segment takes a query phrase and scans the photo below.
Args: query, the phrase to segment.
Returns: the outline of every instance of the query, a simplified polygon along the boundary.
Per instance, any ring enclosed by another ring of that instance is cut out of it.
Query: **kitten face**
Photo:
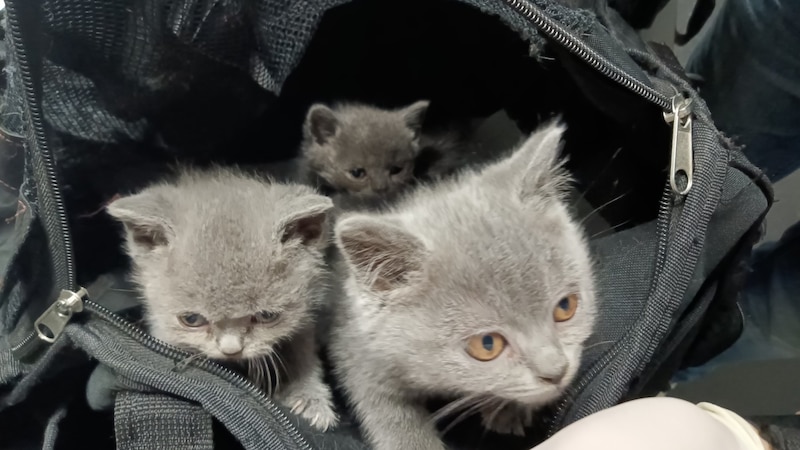
[[[388,215],[353,215],[341,220],[336,228],[337,244],[345,258],[351,276],[346,287],[358,310],[363,310],[361,332],[370,335],[370,349],[406,387],[423,392],[446,393],[459,396],[487,395],[538,407],[557,398],[570,383],[579,366],[583,343],[592,330],[596,310],[589,252],[579,228],[571,220],[561,197],[565,178],[557,159],[563,127],[552,125],[533,135],[512,157],[446,185],[423,190]]]
[[[183,174],[177,183],[154,186],[138,194],[117,200],[108,207],[110,214],[123,222],[127,231],[128,250],[134,265],[134,278],[142,288],[151,334],[173,345],[201,352],[214,359],[244,359],[260,357],[271,352],[274,346],[309,323],[314,305],[320,296],[320,280],[325,274],[322,251],[325,239],[326,215],[332,205],[329,199],[315,194],[307,187],[270,184],[229,171],[219,170],[207,173],[195,172]]]
[[[319,104],[311,106],[306,120],[303,152],[310,168],[335,189],[361,197],[381,197],[400,191],[413,181],[414,161],[419,151],[419,132],[429,102],[421,101],[399,110],[388,110],[362,105],[345,105],[331,109]]]

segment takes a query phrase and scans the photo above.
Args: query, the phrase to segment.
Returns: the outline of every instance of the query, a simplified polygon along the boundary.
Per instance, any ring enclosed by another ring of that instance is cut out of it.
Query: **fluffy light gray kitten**
[[[345,273],[344,294],[337,298],[330,340],[330,351],[336,374],[369,442],[378,450],[411,449],[420,450],[445,449],[424,402],[432,396],[450,396],[458,398],[451,411],[477,407],[487,428],[503,433],[521,433],[524,426],[530,425],[535,410],[561,396],[579,368],[584,341],[588,338],[594,325],[595,299],[591,261],[585,238],[577,223],[570,218],[564,196],[568,178],[559,159],[563,126],[552,122],[535,133],[509,157],[477,171],[466,172],[452,180],[421,188],[388,213],[359,213],[343,216],[335,227],[335,242],[341,254],[340,269]]]
[[[250,378],[272,393],[272,376],[276,374],[274,398],[309,420],[322,431],[336,425],[337,417],[332,408],[330,388],[322,381],[323,372],[317,353],[314,328],[315,310],[324,297],[327,274],[323,253],[330,236],[329,213],[333,202],[307,186],[273,183],[230,169],[217,168],[209,171],[184,170],[175,181],[153,185],[136,194],[118,199],[108,206],[108,212],[125,226],[128,252],[133,262],[133,279],[141,288],[149,329],[153,336],[175,346],[191,350],[223,362],[247,363]]]
[[[414,162],[420,150],[420,138],[422,125],[429,102],[422,100],[400,109],[384,109],[362,104],[341,104],[330,107],[320,104],[313,104],[307,114],[304,126],[304,137],[301,149],[302,159],[313,177],[318,177],[322,184],[334,190],[362,198],[384,198],[399,193],[414,180]]]

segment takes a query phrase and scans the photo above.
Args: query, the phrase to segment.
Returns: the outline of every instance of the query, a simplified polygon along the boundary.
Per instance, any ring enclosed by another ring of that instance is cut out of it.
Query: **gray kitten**
[[[330,388],[322,382],[323,371],[317,354],[314,328],[315,310],[323,299],[328,274],[323,254],[330,237],[328,214],[332,207],[332,201],[306,186],[270,183],[234,170],[217,168],[209,171],[186,170],[174,181],[154,185],[137,194],[118,199],[108,206],[108,212],[125,226],[128,252],[133,262],[133,279],[141,287],[149,329],[153,336],[175,346],[195,351],[222,362],[246,363],[251,378],[272,392],[272,374],[279,374],[274,397],[322,430],[336,425],[337,417],[332,408]]]
[[[321,104],[312,105],[308,112],[304,126],[304,139],[302,145],[302,157],[310,173],[321,182],[334,190],[362,198],[384,198],[400,192],[414,180],[414,162],[420,150],[420,133],[429,102],[422,100],[403,108],[391,110],[360,104],[341,104],[330,108]]]
[[[332,324],[330,350],[336,373],[370,443],[378,450],[410,449],[421,450],[445,448],[424,403],[433,395],[459,398],[449,410],[480,410],[486,427],[502,433],[519,433],[530,424],[535,410],[559,397],[578,371],[584,342],[592,331],[595,313],[595,298],[590,254],[580,226],[570,218],[564,196],[569,179],[559,159],[563,126],[553,122],[537,131],[512,155],[479,171],[468,171],[451,180],[421,188],[389,212],[378,214],[353,213],[341,218],[335,227],[335,240],[343,261],[338,262],[346,278]]]

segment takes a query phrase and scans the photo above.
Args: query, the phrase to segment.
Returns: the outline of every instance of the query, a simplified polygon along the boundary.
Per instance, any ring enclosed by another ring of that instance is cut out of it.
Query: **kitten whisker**
[[[275,373],[275,382],[274,391],[279,393],[280,387],[280,373],[274,358],[272,357],[277,356],[274,352],[267,353],[267,357]]]
[[[623,193],[601,205],[593,210],[585,216],[579,221],[578,226],[582,226],[589,218],[598,212],[614,203],[630,193],[632,191],[630,190]]]
[[[603,341],[592,344],[588,346],[584,347],[583,351],[585,351],[592,348],[603,345],[612,344],[616,342],[616,340],[606,340],[608,341]]]
[[[287,377],[289,376],[289,372],[285,363],[278,352],[274,352],[273,355],[278,364],[280,365],[283,370],[283,374]]]
[[[617,158],[619,154],[622,150],[622,147],[619,147],[608,160],[602,169],[598,172],[596,172],[596,175],[592,181],[583,191],[573,204],[573,207],[579,201],[584,198],[589,191],[595,186],[597,182],[604,173],[610,168],[613,161]]]
[[[203,353],[199,352],[196,352],[185,358],[176,362],[174,367],[171,369],[175,372],[180,372],[186,369],[191,362],[197,359],[204,357]]]
[[[472,395],[459,398],[448,403],[442,407],[438,409],[432,414],[430,418],[432,422],[436,423],[451,414],[474,401],[482,397],[477,395]]]
[[[480,399],[479,399],[472,405],[466,408],[444,428],[441,433],[442,437],[450,431],[456,426],[472,415],[477,411],[491,404],[498,400],[490,397],[485,397]]]
[[[483,404],[490,400],[497,400],[493,397],[491,397],[481,393],[482,394],[476,394],[468,395],[453,401],[440,408],[431,415],[431,420],[435,423],[437,423],[443,419],[450,416],[458,411],[469,410],[473,408],[475,404]]]
[[[504,408],[508,406],[511,402],[507,400],[503,401],[499,401],[497,406],[494,411],[490,414],[486,421],[490,424]]]
[[[499,413],[512,402],[507,400],[503,401],[499,401],[497,406],[491,414],[487,417],[485,421],[487,425],[492,423]],[[488,428],[484,428],[482,435],[482,439],[486,435],[489,430]]]
[[[262,365],[262,369],[266,375],[268,387],[268,396],[272,397],[274,393],[274,389],[273,384],[272,375],[267,359],[262,357],[261,361]]]
[[[521,386],[513,387],[514,386],[498,391],[498,395],[500,395],[504,397],[508,397],[516,395],[529,395],[539,393],[545,389],[533,389],[529,387],[525,386]]]
[[[247,359],[245,361],[247,372],[247,376],[254,384],[263,389],[263,385],[261,381],[259,371],[254,359]]]
[[[614,231],[618,228],[623,226],[631,222],[630,218],[618,224],[598,232],[589,237],[590,240],[599,237],[605,233],[608,233],[609,231],[613,232]]]

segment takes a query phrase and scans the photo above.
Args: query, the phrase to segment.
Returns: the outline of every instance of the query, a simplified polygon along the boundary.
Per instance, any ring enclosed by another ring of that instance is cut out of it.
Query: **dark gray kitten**
[[[186,170],[174,181],[154,185],[137,194],[118,199],[108,206],[108,212],[125,226],[128,252],[133,262],[133,279],[141,288],[149,331],[158,339],[223,362],[246,363],[251,379],[272,392],[272,374],[278,374],[274,397],[323,431],[335,425],[338,419],[332,408],[330,388],[322,382],[323,371],[316,351],[315,330],[315,310],[324,297],[328,274],[322,253],[329,241],[329,213],[333,202],[307,186],[271,183],[230,169],[214,169],[209,171]]]
[[[564,127],[553,122],[538,131],[510,156],[479,171],[467,171],[455,179],[419,189],[388,213],[352,213],[341,218],[335,228],[335,240],[342,257],[343,294],[337,297],[329,348],[336,373],[370,443],[378,450],[410,449],[421,450],[445,449],[424,403],[432,396],[458,397],[453,409],[474,407],[481,411],[485,425],[494,431],[519,433],[532,421],[534,411],[561,396],[579,368],[583,344],[592,331],[596,311],[591,261],[586,241],[578,224],[569,215],[564,193],[569,180],[558,157]]]
[[[301,152],[304,163],[312,175],[319,178],[321,182],[334,190],[362,198],[383,198],[400,192],[414,180],[414,162],[420,150],[420,136],[423,120],[428,107],[429,101],[419,101],[404,108],[389,110],[361,104],[340,104],[330,108],[321,104],[312,105],[308,112],[304,126],[304,138]]]

